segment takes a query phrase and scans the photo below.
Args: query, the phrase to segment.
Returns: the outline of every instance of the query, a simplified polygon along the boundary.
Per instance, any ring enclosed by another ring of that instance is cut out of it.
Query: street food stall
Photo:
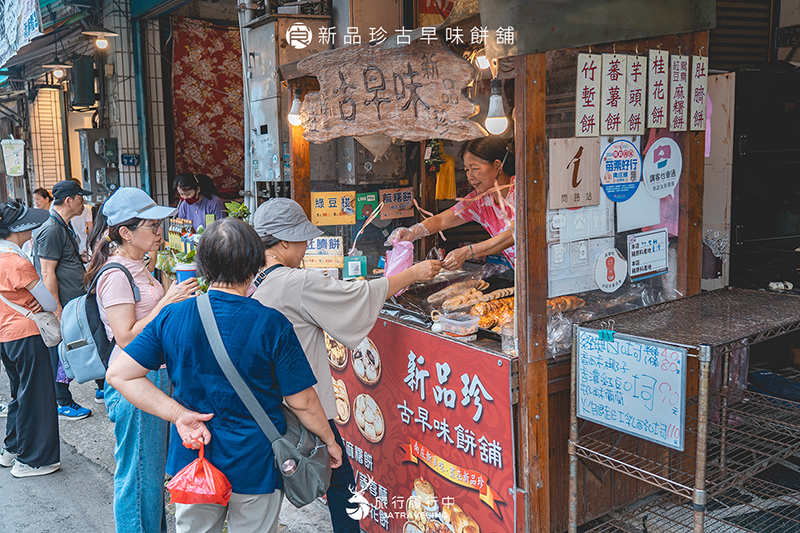
[[[310,245],[306,263],[344,278],[369,277],[384,269],[385,240],[398,226],[407,228],[451,208],[456,202],[437,199],[437,174],[429,165],[438,150],[455,160],[455,180],[460,202],[470,190],[458,153],[461,143],[486,134],[469,118],[498,94],[513,111],[513,155],[518,181],[514,198],[516,263],[511,266],[500,256],[473,261],[390,299],[370,335],[352,351],[330,337],[327,342],[338,410],[337,422],[356,471],[358,490],[369,506],[361,521],[362,530],[395,532],[564,531],[568,525],[570,382],[572,325],[698,293],[705,107],[687,98],[692,90],[705,103],[706,31],[603,43],[592,41],[577,49],[562,45],[549,52],[525,53],[494,63],[488,76],[472,65],[481,51],[444,42],[449,28],[460,28],[466,35],[483,21],[474,13],[397,47],[362,45],[320,53],[281,70],[287,87],[314,87],[303,95],[301,123],[291,134],[292,195],[327,234]],[[575,480],[582,490],[575,518],[581,524],[653,493],[649,485],[614,472],[603,472],[577,464]],[[479,226],[463,226],[427,236],[414,247],[418,258],[439,257],[489,238]],[[600,104],[614,94],[627,103],[638,90],[639,100],[626,111]],[[646,94],[665,87],[662,102],[648,102]],[[673,75],[677,96],[666,91]],[[421,39],[438,35],[442,42]]]

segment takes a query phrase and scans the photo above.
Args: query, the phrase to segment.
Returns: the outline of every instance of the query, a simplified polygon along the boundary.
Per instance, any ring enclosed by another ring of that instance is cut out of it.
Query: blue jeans
[[[342,465],[338,468],[332,469],[330,486],[326,494],[334,533],[360,533],[359,521],[353,519],[345,512],[348,507],[355,508],[356,504],[349,503],[349,499],[353,497],[353,493],[348,487],[356,487],[353,469],[345,450],[345,446],[334,420],[329,420],[329,424],[334,434],[335,440],[342,450]]]
[[[116,444],[114,454],[116,469],[114,476],[114,514],[117,533],[167,532],[164,498],[164,485],[169,426],[168,422],[137,409],[107,382],[104,396],[109,418],[113,422]],[[148,372],[147,377],[165,394],[172,394],[166,368]]]

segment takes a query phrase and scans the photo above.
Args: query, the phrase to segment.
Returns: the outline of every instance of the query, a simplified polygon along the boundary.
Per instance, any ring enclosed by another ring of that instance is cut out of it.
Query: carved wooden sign
[[[300,111],[305,140],[321,143],[343,136],[356,136],[381,134],[409,141],[418,141],[434,138],[462,141],[485,136],[485,130],[468,118],[478,113],[478,106],[462,95],[462,90],[475,75],[474,66],[437,43],[429,44],[417,40],[410,45],[397,49],[386,50],[368,45],[351,46],[316,54],[299,62],[299,71],[318,77],[321,91],[306,95]]]

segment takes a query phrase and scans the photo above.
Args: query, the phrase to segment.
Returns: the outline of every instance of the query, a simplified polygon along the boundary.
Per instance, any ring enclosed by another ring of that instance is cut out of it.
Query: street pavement
[[[70,389],[75,400],[83,406],[93,410],[91,417],[77,421],[59,421],[61,444],[61,470],[46,476],[16,479],[9,474],[10,469],[0,468],[0,533],[114,533],[113,502],[114,443],[113,426],[107,417],[105,405],[94,403],[95,383],[71,384]],[[332,533],[328,510],[322,502],[316,502],[301,509],[295,508],[285,499],[281,511],[279,533]],[[6,374],[4,370],[0,374],[0,399],[6,402],[10,401],[9,382]],[[168,532],[174,532],[174,509],[167,507]],[[0,418],[0,438],[5,436],[5,418]]]

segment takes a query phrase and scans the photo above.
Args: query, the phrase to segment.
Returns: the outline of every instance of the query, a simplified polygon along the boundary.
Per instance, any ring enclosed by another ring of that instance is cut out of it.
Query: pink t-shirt
[[[143,261],[131,259],[119,256],[112,256],[107,262],[120,263],[129,270],[140,293],[140,300],[136,303],[127,277],[124,272],[119,269],[110,270],[102,275],[97,284],[97,300],[100,317],[105,327],[109,340],[113,339],[113,333],[108,321],[105,309],[114,305],[127,304],[134,304],[135,320],[140,320],[146,316],[153,310],[164,295],[163,287],[152,275]],[[109,364],[115,359],[122,350],[119,346],[115,346],[109,360]]]
[[[503,209],[493,201],[496,195],[492,192],[474,201],[461,201],[451,208],[457,216],[466,221],[474,221],[482,225],[492,237],[496,236],[510,228],[515,216],[515,177],[511,177],[511,186],[508,190],[508,194],[504,199],[505,205]],[[514,267],[516,258],[515,245],[505,249],[503,253]],[[469,200],[477,196],[477,191],[473,191],[466,196],[465,200]]]

